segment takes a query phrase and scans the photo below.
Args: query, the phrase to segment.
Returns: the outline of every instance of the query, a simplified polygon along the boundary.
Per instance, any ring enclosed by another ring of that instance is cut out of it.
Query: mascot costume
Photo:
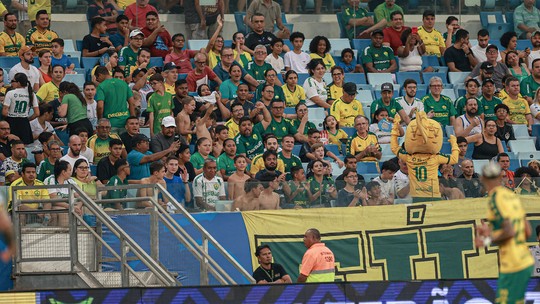
[[[407,128],[405,140],[403,147],[399,147],[398,140],[400,132],[400,116],[396,115],[391,133],[391,148],[393,153],[400,159],[406,162],[408,168],[410,183],[410,194],[414,202],[429,201],[441,199],[441,194],[439,190],[438,171],[439,164],[456,164],[459,156],[459,150],[455,136],[451,135],[449,139],[452,149],[451,155],[441,154],[440,151],[442,146],[443,134],[441,126],[437,121],[427,118],[426,112],[417,112],[416,119],[411,121]]]

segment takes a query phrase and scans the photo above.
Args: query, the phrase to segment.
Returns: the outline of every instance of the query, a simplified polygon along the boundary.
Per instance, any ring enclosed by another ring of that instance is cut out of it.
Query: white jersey
[[[81,155],[80,155],[76,158],[71,158],[73,157],[69,156],[69,149],[67,154],[60,158],[60,160],[64,160],[70,163],[73,171],[75,163],[75,162],[80,159],[84,159],[88,164],[88,159],[85,157]]]
[[[204,177],[204,173],[201,173],[194,178],[193,183],[193,195],[195,198],[199,197],[203,198],[208,205],[215,207],[216,201],[219,200],[219,197],[225,197],[226,193],[225,192],[224,182],[222,178],[216,175],[213,179],[209,180]]]
[[[289,68],[294,71],[298,73],[308,73],[308,71],[306,67],[309,62],[311,59],[310,55],[304,52],[299,53],[301,54],[296,54],[295,52],[291,50],[284,55],[284,66]]]
[[[408,175],[404,174],[401,170],[398,170],[394,175],[393,179],[394,185],[394,193],[396,194],[396,198],[403,200],[406,200],[407,203],[412,203],[412,198],[409,192],[406,197],[401,198],[397,196],[397,192],[400,191],[406,187],[409,186],[410,183]]]
[[[279,55],[278,58],[275,58],[273,54],[270,54],[266,57],[265,62],[271,65],[276,72],[277,73],[281,73],[279,72],[284,71],[284,60]]]
[[[33,93],[33,100],[31,103],[30,101],[27,88],[17,88],[6,93],[5,99],[3,105],[9,107],[8,112],[8,117],[28,118],[30,109],[39,106],[37,96]]]
[[[540,58],[540,50],[532,51],[532,49],[528,57],[528,67],[531,71],[532,69],[532,63],[535,59]]]
[[[394,198],[394,184],[393,180],[391,180],[383,181],[379,176],[375,178],[374,177],[373,181],[379,183],[381,191],[381,197],[386,199],[393,200]]]
[[[487,47],[486,45],[486,48],[482,48],[478,45],[476,45],[472,47],[471,50],[473,52],[474,56],[480,64],[481,63],[487,61],[486,51]],[[502,61],[500,53],[499,53],[497,58],[497,62],[501,62]]]
[[[416,108],[417,112],[424,111],[424,105],[421,101],[421,100],[415,97],[411,105],[408,103],[404,96],[401,96],[394,99],[402,106],[407,116],[414,109],[412,108]],[[416,117],[415,113],[412,117],[412,119]]]
[[[467,119],[466,114],[464,114],[458,117],[458,118],[462,123],[463,129],[465,129],[472,123]],[[467,135],[465,136],[470,136],[476,134],[478,134],[482,132],[482,125],[481,123],[469,131],[471,132]],[[473,118],[479,120],[481,119],[478,117]]]
[[[326,102],[328,95],[326,83],[325,83],[323,79],[320,83],[315,79],[312,77],[308,77],[305,81],[303,85],[304,90],[306,95],[306,100],[305,105],[309,107],[310,106],[316,105],[311,99],[312,97],[317,96],[324,102]]]

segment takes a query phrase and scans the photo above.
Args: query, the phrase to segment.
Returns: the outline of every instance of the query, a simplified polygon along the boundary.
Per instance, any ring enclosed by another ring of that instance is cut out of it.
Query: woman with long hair
[[[94,133],[93,130],[92,124],[87,116],[87,102],[77,86],[73,83],[65,81],[59,84],[59,92],[61,104],[58,110],[59,116],[63,117],[67,117],[68,124],[67,126],[69,134],[73,135],[78,128],[86,129],[90,136]]]
[[[332,81],[328,86],[328,100],[331,104],[332,103],[336,100],[341,98],[343,95],[344,75],[345,77],[343,68],[338,66],[335,66],[331,68],[330,72],[332,77]]]
[[[44,185],[66,185],[72,183],[70,177],[72,172],[72,168],[69,162],[62,160],[57,160],[54,166],[53,175],[51,175],[44,180]],[[69,198],[69,188],[54,188],[48,190],[52,198]],[[52,220],[53,224],[57,220],[59,226],[68,226],[68,218],[67,214],[58,214],[57,219],[53,218]],[[69,204],[64,202],[57,202],[53,204],[53,209],[69,209]],[[75,212],[80,215],[82,215],[82,203],[78,202],[74,207]]]
[[[468,143],[475,143],[474,148],[472,156],[472,159],[491,159],[500,153],[503,153],[504,151],[501,140],[495,136],[497,130],[497,126],[495,120],[486,120],[485,125],[483,132],[475,134],[471,136],[466,137]]]
[[[96,68],[100,66],[105,66],[111,75],[113,75],[113,72],[118,65],[119,60],[119,56],[116,50],[112,49],[108,49],[100,58],[96,64],[91,71],[92,82],[96,83],[95,72]]]
[[[310,195],[311,207],[330,207],[330,200],[337,198],[337,192],[335,187],[334,182],[331,177],[327,176],[325,170],[323,161],[319,160],[315,160],[312,164],[312,176],[308,178],[307,182],[308,182],[310,189]]]
[[[323,36],[315,36],[310,43],[309,47],[310,55],[311,59],[320,59],[322,60],[327,71],[329,71],[335,64],[334,60],[330,53],[329,53],[331,49],[331,45],[327,37]]]
[[[31,130],[30,121],[36,118],[40,115],[38,103],[38,100],[27,77],[27,75],[23,73],[17,73],[11,81],[11,85],[13,89],[6,93],[5,99],[3,104],[2,115],[11,127],[11,133],[17,136],[26,144],[30,144],[34,141]],[[30,117],[30,109],[33,109],[33,113]]]
[[[50,50],[48,49],[44,49],[39,51],[38,55],[38,59],[40,63],[40,67],[38,68],[45,83],[50,82],[52,79],[52,54]]]
[[[97,198],[97,186],[103,186],[103,184],[98,180],[96,176],[92,176],[91,173],[89,163],[84,159],[79,159],[74,163],[72,176],[71,180],[77,185],[88,195],[93,199]]]
[[[324,75],[326,71],[325,65],[321,59],[313,59],[307,64],[307,68],[310,76],[305,81],[303,85],[306,95],[306,102],[305,102],[308,107],[313,106],[317,106],[325,108],[330,108],[330,104],[327,103],[328,94],[325,81],[323,79]]]
[[[506,65],[508,68],[511,74],[515,77],[521,82],[522,80],[530,75],[530,72],[528,68],[525,63],[521,62],[517,51],[513,50],[511,50],[506,53],[505,59]]]
[[[304,88],[298,84],[298,74],[294,70],[290,70],[285,73],[285,84],[281,87],[285,97],[286,107],[295,107],[299,103],[304,103],[306,98]]]
[[[233,35],[232,40],[233,40],[231,48],[233,49],[235,61],[239,63],[243,68],[247,68],[248,64],[248,63],[252,61],[252,57],[251,55],[253,51],[249,50],[245,45],[245,37],[243,33],[241,32],[237,32]]]
[[[422,42],[421,38],[416,34],[412,34],[411,35],[412,31],[409,27],[402,32],[400,38],[403,45],[397,48],[397,54],[399,58],[399,71],[422,71],[422,56],[425,52],[425,46]]]
[[[501,50],[500,54],[503,61],[506,65],[506,56],[508,52],[513,51],[517,52],[519,59],[521,63],[525,63],[526,66],[528,66],[528,57],[530,53],[530,49],[528,48],[523,51],[517,50],[517,43],[518,37],[516,32],[506,32],[501,36],[500,41],[501,45],[506,49],[502,51]]]
[[[206,51],[208,59],[208,66],[213,70],[221,60],[220,54],[222,49],[224,45],[224,38],[219,34],[223,27],[223,21],[221,20],[221,16],[217,16],[217,22],[218,26],[211,38],[210,38],[206,47]]]

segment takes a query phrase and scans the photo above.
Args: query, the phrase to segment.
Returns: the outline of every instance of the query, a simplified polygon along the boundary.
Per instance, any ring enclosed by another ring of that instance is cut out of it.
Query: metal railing
[[[83,191],[75,185],[66,185],[13,187],[11,190],[13,210],[13,219],[17,244],[14,267],[14,276],[19,276],[31,274],[78,274],[90,287],[171,286],[181,285],[170,272],[144,250],[115,222]],[[120,280],[114,277],[113,273],[100,271],[101,262],[97,260],[101,246],[105,247],[120,264]],[[67,197],[61,198],[37,200],[18,196],[16,191],[38,191],[44,189],[67,189]],[[53,217],[68,216],[67,227],[36,227],[32,222],[39,218]],[[65,203],[69,204],[69,209],[47,209],[21,210],[22,204],[43,204]],[[104,226],[120,241],[119,249],[115,250],[103,237],[101,231]],[[148,268],[151,277],[139,271],[135,271],[128,261],[137,259]],[[87,217],[95,218],[96,226],[91,226],[84,217],[76,212],[75,205],[81,203]],[[69,249],[65,248],[66,241]]]

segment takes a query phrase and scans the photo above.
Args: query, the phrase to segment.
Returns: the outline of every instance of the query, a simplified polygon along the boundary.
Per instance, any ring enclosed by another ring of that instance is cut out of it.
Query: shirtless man
[[[191,121],[190,115],[192,115],[196,107],[195,100],[189,96],[182,99],[183,108],[180,112],[176,117],[177,133],[184,137],[188,143],[191,142],[191,138],[193,133],[195,133],[193,129],[193,125]]]
[[[272,172],[265,172],[261,174],[260,179],[264,187],[264,189],[261,193],[259,197],[259,203],[260,201],[259,208],[261,210],[275,210],[279,209],[280,203],[280,198],[278,194],[273,191],[278,189],[280,183],[276,174]]]
[[[262,184],[256,179],[250,178],[245,182],[244,187],[245,194],[240,196],[234,200],[232,208],[233,211],[245,211],[260,210],[260,202],[259,198],[263,188]]]
[[[146,184],[150,185],[159,184],[166,188],[166,183],[164,179],[166,172],[164,164],[160,161],[157,161],[150,164],[150,177],[141,179],[141,184]],[[138,192],[138,197],[153,197],[154,193],[153,188],[141,188]],[[152,202],[148,201],[137,202],[137,208],[153,208]],[[166,208],[166,203],[161,199],[157,202],[164,208]]]
[[[212,124],[211,122],[212,120],[211,115],[217,108],[217,106],[213,105],[215,106],[211,107],[207,110],[202,118],[198,117],[195,122],[195,127],[196,125],[195,131],[197,138],[201,138],[205,137],[211,140],[211,142],[213,137],[212,137],[208,129]],[[215,115],[214,118],[212,119],[215,119]]]
[[[234,200],[241,196],[245,194],[244,189],[244,183],[251,177],[246,173],[247,161],[247,157],[244,155],[237,155],[234,159],[234,164],[237,171],[230,176],[229,175],[228,182],[228,188],[229,200]]]

